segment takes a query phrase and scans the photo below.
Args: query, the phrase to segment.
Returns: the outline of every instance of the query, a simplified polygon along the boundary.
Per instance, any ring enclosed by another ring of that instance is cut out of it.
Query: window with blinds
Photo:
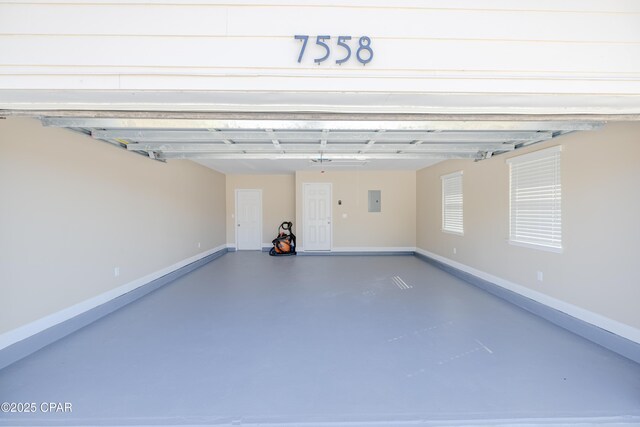
[[[441,177],[442,185],[442,231],[463,235],[463,210],[462,171],[449,174]]]
[[[510,171],[510,242],[517,244],[560,252],[562,248],[561,205],[561,165],[560,161],[561,147],[557,146],[506,160]]]

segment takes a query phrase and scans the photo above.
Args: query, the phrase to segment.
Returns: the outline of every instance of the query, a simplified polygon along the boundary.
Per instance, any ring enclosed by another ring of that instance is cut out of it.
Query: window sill
[[[440,230],[444,233],[451,234],[459,236],[464,236],[464,234],[463,232],[459,232],[443,229]]]
[[[511,245],[523,247],[528,248],[535,249],[548,252],[557,253],[563,253],[563,248],[559,248],[541,245],[531,243],[515,241],[513,240],[508,240],[508,243]]]

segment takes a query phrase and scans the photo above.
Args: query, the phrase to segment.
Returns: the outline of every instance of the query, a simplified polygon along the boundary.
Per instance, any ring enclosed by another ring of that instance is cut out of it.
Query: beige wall
[[[78,303],[225,243],[225,176],[189,161],[156,162],[66,130],[41,127],[37,120],[8,118],[0,121],[0,295],[0,334]],[[120,277],[114,277],[114,267],[120,267]]]
[[[227,210],[226,221],[227,243],[235,246],[235,189],[262,189],[263,214],[263,229],[262,244],[269,244],[276,236],[280,224],[285,221],[295,222],[295,178],[293,174],[289,175],[235,175],[231,174],[226,176],[226,198]]]
[[[414,248],[416,243],[415,198],[416,175],[414,171],[371,171],[341,172],[327,171],[323,173],[319,171],[300,171],[296,173],[296,223],[299,248],[303,246],[304,241],[303,224],[303,211],[302,184],[310,182],[332,182],[333,250],[338,250],[342,247],[356,248],[373,247],[395,247]],[[382,213],[368,213],[368,190],[382,190]],[[342,200],[342,205],[338,205],[338,200]]]
[[[640,328],[640,270],[637,265],[640,253],[640,123],[612,123],[598,131],[568,134],[553,141],[517,152],[521,154],[555,145],[562,145],[561,164],[562,174],[563,254],[509,245],[508,180],[508,167],[504,160],[514,155],[504,155],[476,163],[467,161],[447,161],[419,171],[417,175],[417,243],[418,247],[633,327]],[[463,185],[464,203],[464,236],[442,233],[441,228],[441,188],[440,175],[464,169]],[[543,271],[544,281],[537,281],[536,271]]]

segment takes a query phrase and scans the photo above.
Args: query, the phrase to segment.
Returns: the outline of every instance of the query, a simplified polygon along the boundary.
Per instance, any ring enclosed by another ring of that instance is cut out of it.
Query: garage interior
[[[0,8],[0,426],[66,425],[383,426],[640,425],[640,250],[640,137],[640,3],[621,0],[399,0],[229,1],[102,0],[2,0]],[[292,221],[296,255],[269,256],[281,224]]]
[[[2,414],[0,425],[160,425],[362,425],[473,425],[635,423],[640,417],[638,394],[640,353],[632,335],[637,321],[634,251],[612,251],[638,241],[638,202],[630,199],[638,173],[636,162],[638,123],[592,119],[554,120],[409,120],[354,120],[353,115],[284,120],[273,115],[217,114],[212,118],[161,117],[156,112],[87,117],[22,112],[1,120],[3,193],[12,203],[3,216],[3,274],[13,285],[3,307],[4,342],[14,340],[0,352],[2,394],[5,401],[50,401],[52,396],[73,404],[73,413]],[[562,188],[562,250],[543,250],[509,243],[509,159],[561,146]],[[331,249],[315,250],[305,243],[303,185],[331,182]],[[261,190],[261,247],[244,250],[237,245],[237,190]],[[462,170],[464,233],[443,232],[443,177]],[[266,252],[280,222],[292,219],[298,239],[298,256],[270,257]],[[381,211],[368,212],[367,191],[380,189]],[[609,221],[610,206],[625,206]],[[606,141],[606,151],[629,154],[602,157]],[[177,257],[188,260],[165,269]]]

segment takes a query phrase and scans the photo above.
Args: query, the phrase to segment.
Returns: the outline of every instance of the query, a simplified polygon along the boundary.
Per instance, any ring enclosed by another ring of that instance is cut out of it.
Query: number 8
[[[370,46],[371,42],[371,38],[364,36],[359,38],[359,46],[356,53],[356,56],[359,62],[365,65],[371,61],[373,57],[373,51]],[[364,50],[368,51],[368,58],[363,59],[360,52]]]

